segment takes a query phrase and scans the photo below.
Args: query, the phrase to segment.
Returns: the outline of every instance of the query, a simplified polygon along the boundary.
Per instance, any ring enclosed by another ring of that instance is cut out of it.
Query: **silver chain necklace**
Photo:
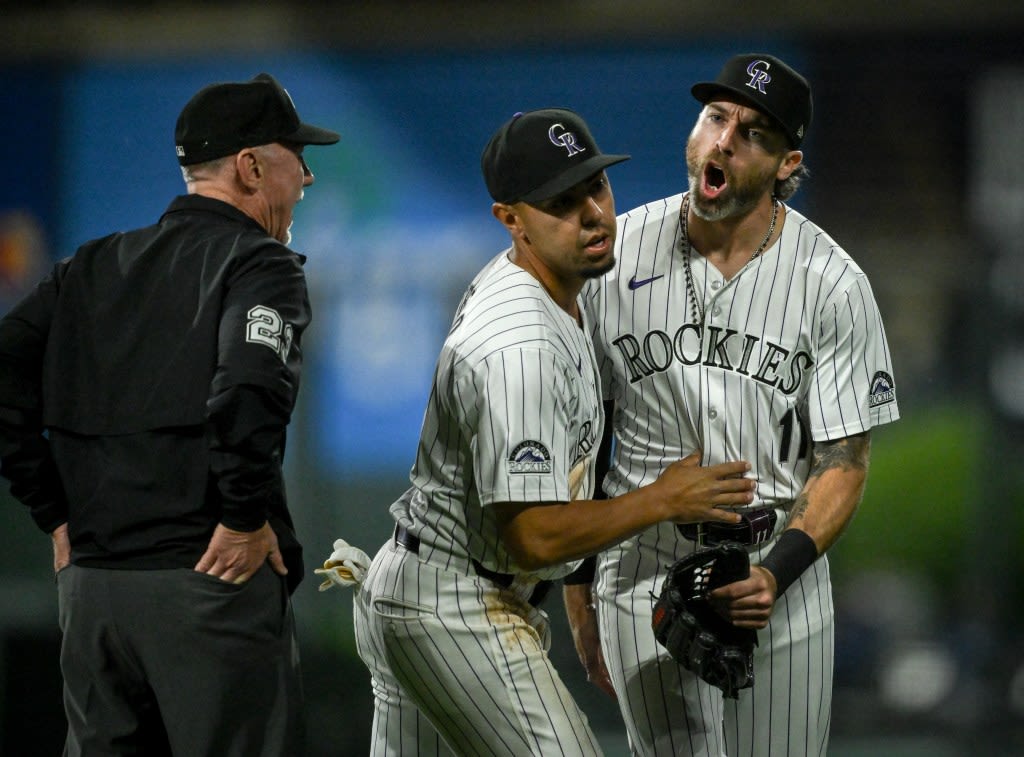
[[[704,319],[705,315],[702,305],[698,305],[698,300],[695,288],[690,260],[692,250],[688,234],[688,215],[690,196],[687,192],[684,198],[680,213],[680,228],[681,232],[680,247],[684,262],[688,297],[690,301],[693,323],[699,325],[701,335],[703,335]],[[772,214],[769,228],[767,234],[752,255],[749,262],[757,258],[766,248],[773,234],[776,225],[778,209],[778,202],[773,194],[772,199]]]

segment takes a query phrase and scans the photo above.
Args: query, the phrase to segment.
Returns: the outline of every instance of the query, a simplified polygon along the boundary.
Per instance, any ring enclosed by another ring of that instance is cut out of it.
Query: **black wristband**
[[[770,571],[776,579],[778,597],[819,557],[817,547],[810,535],[799,529],[791,528],[784,531],[779,538],[777,543],[761,562],[761,566]]]
[[[563,578],[564,585],[592,584],[596,572],[596,555],[591,555],[583,560],[579,566],[571,573]]]

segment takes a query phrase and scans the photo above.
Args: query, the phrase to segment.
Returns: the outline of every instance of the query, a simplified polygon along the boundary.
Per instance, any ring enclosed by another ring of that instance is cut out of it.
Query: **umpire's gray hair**
[[[774,188],[774,193],[777,198],[783,201],[787,200],[794,195],[802,182],[810,176],[810,170],[801,162],[786,180],[776,180]]]
[[[201,163],[183,166],[181,166],[181,170],[183,178],[186,184],[190,184],[199,180],[211,178],[220,172],[227,159],[235,157],[233,155],[229,155]]]

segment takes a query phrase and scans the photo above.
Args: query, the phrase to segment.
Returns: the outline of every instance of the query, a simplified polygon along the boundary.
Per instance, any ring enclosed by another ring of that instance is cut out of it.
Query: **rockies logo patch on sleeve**
[[[509,466],[509,473],[517,474],[534,473],[552,473],[552,467],[551,456],[548,450],[542,443],[532,440],[524,440],[514,447],[508,460]]]
[[[875,407],[895,400],[895,390],[892,377],[886,372],[881,371],[876,372],[872,380],[869,399],[869,407]]]

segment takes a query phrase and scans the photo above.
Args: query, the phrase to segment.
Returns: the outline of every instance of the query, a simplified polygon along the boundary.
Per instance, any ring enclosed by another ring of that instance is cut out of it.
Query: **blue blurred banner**
[[[620,211],[684,188],[684,144],[699,107],[688,91],[693,80],[713,77],[724,60],[746,44],[692,50],[536,51],[434,56],[280,56],[160,62],[84,64],[53,78],[55,105],[43,95],[26,96],[24,107],[61,114],[48,120],[61,169],[52,175],[58,214],[50,218],[44,205],[35,210],[52,225],[53,257],[69,255],[86,239],[153,222],[183,185],[174,153],[173,127],[181,107],[198,88],[213,81],[248,79],[262,70],[274,74],[290,92],[303,119],[338,130],[343,136],[339,145],[306,150],[316,181],[296,211],[293,246],[306,255],[315,320],[304,343],[308,447],[313,463],[327,476],[407,471],[412,460],[436,356],[463,288],[482,265],[507,245],[507,234],[492,217],[479,166],[480,151],[494,129],[516,111],[551,106],[570,107],[585,116],[604,151],[630,153],[634,159],[609,171]],[[793,50],[772,45],[772,51],[801,65]]]

